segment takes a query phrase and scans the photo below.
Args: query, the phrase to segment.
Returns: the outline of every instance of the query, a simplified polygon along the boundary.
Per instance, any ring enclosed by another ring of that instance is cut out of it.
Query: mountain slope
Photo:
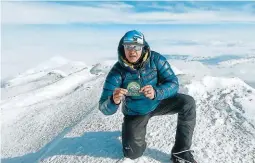
[[[31,103],[28,105],[17,106],[12,100],[1,104],[2,118],[2,162],[6,163],[23,162],[41,162],[45,163],[50,162],[83,162],[96,163],[101,162],[112,163],[123,157],[121,150],[121,125],[123,116],[120,110],[115,114],[111,116],[104,116],[98,109],[98,102],[107,72],[101,67],[110,68],[107,61],[84,71],[89,75],[83,78],[81,72],[76,72],[59,80],[60,84],[66,80],[71,80],[67,84],[76,89],[67,89],[61,94],[57,88],[60,85],[51,84],[47,86],[52,88],[57,96],[49,96],[49,98],[36,98],[39,103]],[[178,73],[181,86],[180,91],[191,95],[195,98],[197,105],[197,124],[194,133],[193,143],[192,147],[195,151],[195,156],[198,162],[207,162],[214,163],[218,162],[231,163],[241,163],[254,162],[255,158],[255,125],[254,118],[255,90],[237,78],[223,78],[207,76],[202,75],[198,78],[193,75],[182,73]],[[165,115],[151,118],[148,125],[146,139],[148,143],[148,147],[144,154],[146,162],[158,163],[159,162],[169,162],[170,152],[174,141],[177,115]],[[18,103],[26,98],[19,96]],[[48,89],[36,89],[41,92],[48,91]],[[100,75],[93,75],[88,73],[94,72]],[[32,95],[28,97],[33,101]],[[76,80],[78,75],[80,80]],[[175,68],[173,68],[177,71],[182,72]]]

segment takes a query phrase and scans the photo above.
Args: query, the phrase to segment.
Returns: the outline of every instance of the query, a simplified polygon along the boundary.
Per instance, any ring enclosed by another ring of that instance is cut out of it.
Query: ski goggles
[[[132,50],[139,51],[144,47],[143,45],[131,44],[123,44],[124,48],[128,50]]]

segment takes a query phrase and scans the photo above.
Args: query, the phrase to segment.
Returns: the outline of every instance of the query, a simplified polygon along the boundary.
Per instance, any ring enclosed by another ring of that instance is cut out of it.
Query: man
[[[118,48],[118,61],[112,68],[106,78],[104,85],[102,94],[99,103],[99,110],[106,115],[111,115],[115,113],[121,103],[124,120],[122,127],[122,142],[124,157],[123,161],[133,160],[142,156],[146,146],[145,138],[146,132],[146,127],[149,119],[154,116],[173,114],[178,113],[178,117],[177,128],[174,147],[172,149],[171,157],[173,163],[179,163],[183,162],[188,163],[196,163],[190,149],[192,142],[192,137],[196,121],[196,108],[194,99],[191,96],[177,93],[179,88],[178,80],[171,68],[165,57],[156,52],[151,50],[142,33],[135,30],[127,32],[120,40]]]

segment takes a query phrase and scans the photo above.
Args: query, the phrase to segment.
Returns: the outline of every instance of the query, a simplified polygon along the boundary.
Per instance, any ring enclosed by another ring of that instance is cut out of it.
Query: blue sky
[[[77,24],[75,23],[84,24],[131,24],[195,24],[208,24],[231,23],[250,23],[254,24],[255,20],[254,16],[255,14],[255,7],[254,2],[249,1],[245,2],[237,1],[239,2],[232,2],[228,1],[222,2],[217,1],[213,2],[198,2],[200,1],[193,2],[189,1],[159,2],[138,2],[134,1],[128,2],[93,2],[75,1],[77,2],[59,1],[54,2],[52,1],[38,2],[34,1],[30,2],[2,2],[3,12],[3,22],[6,24]]]
[[[249,8],[250,12],[254,12],[255,7],[252,1],[222,1],[224,2],[216,1],[195,1],[191,2],[187,1],[138,1],[127,1],[125,2],[121,2],[124,6],[124,4],[128,6],[129,8],[133,8],[134,11],[139,13],[144,12],[151,12],[160,11],[176,13],[183,13],[194,10],[211,11],[218,11],[223,9],[228,10],[240,10],[238,11],[246,10],[248,13],[247,8],[248,10]],[[63,1],[65,2],[48,2],[51,3],[55,3],[63,5],[81,6],[85,6],[98,7],[102,5],[97,2],[83,2],[85,1],[77,2],[71,2],[67,1],[67,2]],[[99,2],[105,5],[110,5],[114,4],[114,2]]]
[[[2,54],[1,62],[2,68],[2,76],[12,75],[32,67],[56,55],[65,57],[70,59],[83,61],[86,63],[93,63],[99,60],[107,57],[112,58],[116,57],[116,46],[121,36],[127,31],[133,29],[137,29],[144,33],[152,48],[157,51],[164,54],[196,55],[221,55],[228,54],[238,55],[249,54],[254,52],[253,44],[255,40],[251,33],[255,33],[255,3],[251,1],[241,2],[218,2],[220,1],[210,2],[188,1],[182,2],[178,1],[170,2],[137,2],[133,1],[123,2],[91,2],[78,1],[74,2],[60,1],[55,2],[51,1],[36,1],[26,2],[4,1],[2,4]],[[229,45],[236,45],[230,48]]]

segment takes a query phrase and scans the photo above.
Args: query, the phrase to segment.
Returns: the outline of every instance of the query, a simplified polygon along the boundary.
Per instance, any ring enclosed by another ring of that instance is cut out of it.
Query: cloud
[[[234,6],[233,8],[224,6],[219,6],[207,4],[199,7],[200,3],[194,3],[197,5],[189,5],[180,3],[174,6],[165,7],[164,3],[150,3],[150,6],[146,6],[146,2],[141,2],[137,4],[130,4],[123,2],[99,3],[88,3],[84,2],[82,5],[74,4],[67,4],[47,2],[2,2],[2,23],[5,24],[70,24],[74,23],[97,24],[107,24],[111,23],[118,24],[176,24],[189,23],[193,24],[223,23],[255,23],[254,8],[251,4],[246,4],[239,7]],[[157,11],[160,7],[165,9]],[[138,11],[142,9],[146,11]]]
[[[51,28],[53,27],[41,28],[40,26],[36,28],[26,28],[16,27],[16,29],[12,29],[4,27],[2,31],[2,56],[1,60],[2,70],[2,76],[5,77],[22,72],[29,68],[34,67],[40,63],[56,55],[62,56],[72,60],[83,61],[87,64],[93,64],[108,57],[113,58],[117,60],[117,47],[120,37],[129,29],[125,27],[115,29],[89,28]],[[175,54],[207,57],[208,56],[214,56],[228,54],[244,56],[249,54],[254,55],[254,46],[255,42],[254,37],[250,34],[255,32],[255,28],[242,30],[236,29],[216,29],[214,28],[210,30],[189,28],[189,29],[179,31],[159,28],[152,29],[142,28],[139,29],[144,33],[147,40],[153,50],[163,54]]]
[[[241,25],[233,30],[233,25],[210,25],[211,30],[202,30],[203,27],[209,28],[208,26],[192,25],[185,26],[181,25],[157,26],[159,25],[137,25],[140,24],[170,24],[174,23],[178,24],[185,23],[211,23],[216,22],[220,23],[229,22],[245,23],[246,22],[253,23],[255,18],[253,15],[254,5],[248,4],[242,5],[238,7],[227,8],[226,6],[214,6],[208,12],[204,6],[199,3],[195,3],[191,5],[183,5],[179,4],[178,8],[162,3],[151,2],[149,7],[145,5],[149,2],[110,2],[101,3],[89,2],[59,2],[2,2],[2,43],[2,75],[6,76],[20,72],[35,66],[41,62],[50,58],[56,55],[60,55],[75,60],[81,60],[89,64],[105,57],[117,57],[116,49],[119,39],[126,31],[134,28],[140,30],[145,34],[146,38],[152,47],[152,49],[164,54],[187,54],[197,56],[209,56],[225,54],[234,54],[241,55],[254,54],[254,37],[250,34],[254,32],[254,25]],[[93,24],[115,24],[121,24],[121,26],[115,25],[93,26]],[[76,27],[75,23],[85,23],[88,25]],[[193,45],[184,44],[188,41],[197,43]],[[34,26],[21,26],[25,24],[39,24]],[[173,41],[182,43],[171,45]]]
[[[68,5],[64,5],[56,3],[38,2],[3,2],[2,6],[3,8],[3,17],[2,22],[5,24],[57,24],[80,23],[101,23],[116,22],[116,23],[121,21],[121,17],[119,15],[124,11],[128,10],[131,6],[119,3],[113,4],[107,4],[96,6],[84,6]]]

